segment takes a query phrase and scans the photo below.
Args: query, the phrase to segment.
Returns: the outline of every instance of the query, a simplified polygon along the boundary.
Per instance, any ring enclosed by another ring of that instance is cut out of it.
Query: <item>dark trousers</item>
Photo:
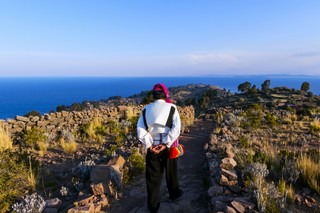
[[[172,159],[168,159],[168,149],[164,150],[158,154],[154,154],[148,149],[146,157],[146,179],[148,198],[148,208],[152,211],[156,212],[159,207],[160,203],[160,187],[164,171],[165,170],[167,186],[170,198],[177,197],[180,192],[178,183],[177,162],[178,158]]]

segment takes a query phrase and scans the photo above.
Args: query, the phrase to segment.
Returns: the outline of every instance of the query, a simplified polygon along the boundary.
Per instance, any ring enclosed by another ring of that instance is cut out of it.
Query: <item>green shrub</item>
[[[23,136],[23,138],[27,144],[28,145],[34,147],[34,148],[38,146],[38,143],[45,142],[46,142],[47,138],[47,136],[45,134],[45,130],[39,129],[35,127],[31,128],[33,129],[27,130],[26,130]]]
[[[128,160],[130,164],[130,176],[131,178],[140,174],[144,172],[145,170],[145,160],[144,158],[138,151],[134,151],[130,156]]]
[[[268,161],[268,157],[266,153],[259,151],[255,153],[253,157],[253,162],[258,162],[262,164],[267,162]]]
[[[254,105],[249,106],[245,112],[246,118],[246,122],[243,124],[245,128],[250,127],[255,129],[260,128],[262,119],[263,109],[260,105],[256,104],[252,104]]]
[[[241,147],[245,148],[249,147],[249,141],[247,137],[243,136],[241,136],[240,139],[240,143]]]
[[[126,132],[121,123],[114,121],[108,121],[106,125],[106,130],[107,134],[108,134],[114,138],[112,139],[116,142],[120,142],[124,140],[126,135]]]
[[[39,111],[34,110],[32,111],[31,111],[24,115],[26,117],[32,116],[36,116],[40,117],[41,115]]]
[[[270,113],[268,112],[265,117],[266,122],[268,126],[270,126],[272,128],[276,127],[277,126],[278,126],[277,118]]]

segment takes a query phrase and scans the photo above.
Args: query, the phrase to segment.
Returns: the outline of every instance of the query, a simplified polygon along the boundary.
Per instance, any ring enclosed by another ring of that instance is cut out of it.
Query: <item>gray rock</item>
[[[52,198],[54,199],[50,199],[46,201],[46,208],[52,208],[59,209],[61,207],[62,203],[62,201],[58,198]]]
[[[209,197],[215,197],[213,196],[223,195],[223,187],[221,186],[215,185],[217,186],[212,186],[208,189],[208,193]]]
[[[227,206],[228,205],[220,201],[216,201],[214,207],[214,212],[223,211],[225,211],[225,209]]]

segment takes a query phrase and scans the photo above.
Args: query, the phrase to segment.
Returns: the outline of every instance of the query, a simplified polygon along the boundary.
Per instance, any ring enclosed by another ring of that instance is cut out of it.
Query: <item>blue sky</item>
[[[39,0],[0,0],[0,76],[149,76],[155,75],[178,76],[267,74],[320,75],[320,1],[315,0],[188,0]]]

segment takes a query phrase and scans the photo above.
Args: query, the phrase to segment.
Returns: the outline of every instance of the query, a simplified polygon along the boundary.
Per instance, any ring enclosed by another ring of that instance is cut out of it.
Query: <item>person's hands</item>
[[[164,144],[160,144],[156,146],[155,147],[155,152],[153,153],[158,154],[165,149],[166,149],[166,145]]]
[[[157,154],[156,151],[157,153],[157,146],[152,145],[150,148],[149,148],[152,153]]]
[[[166,149],[166,145],[164,144],[160,144],[155,146],[153,145],[149,148],[152,153],[157,154],[158,154],[165,149]]]

